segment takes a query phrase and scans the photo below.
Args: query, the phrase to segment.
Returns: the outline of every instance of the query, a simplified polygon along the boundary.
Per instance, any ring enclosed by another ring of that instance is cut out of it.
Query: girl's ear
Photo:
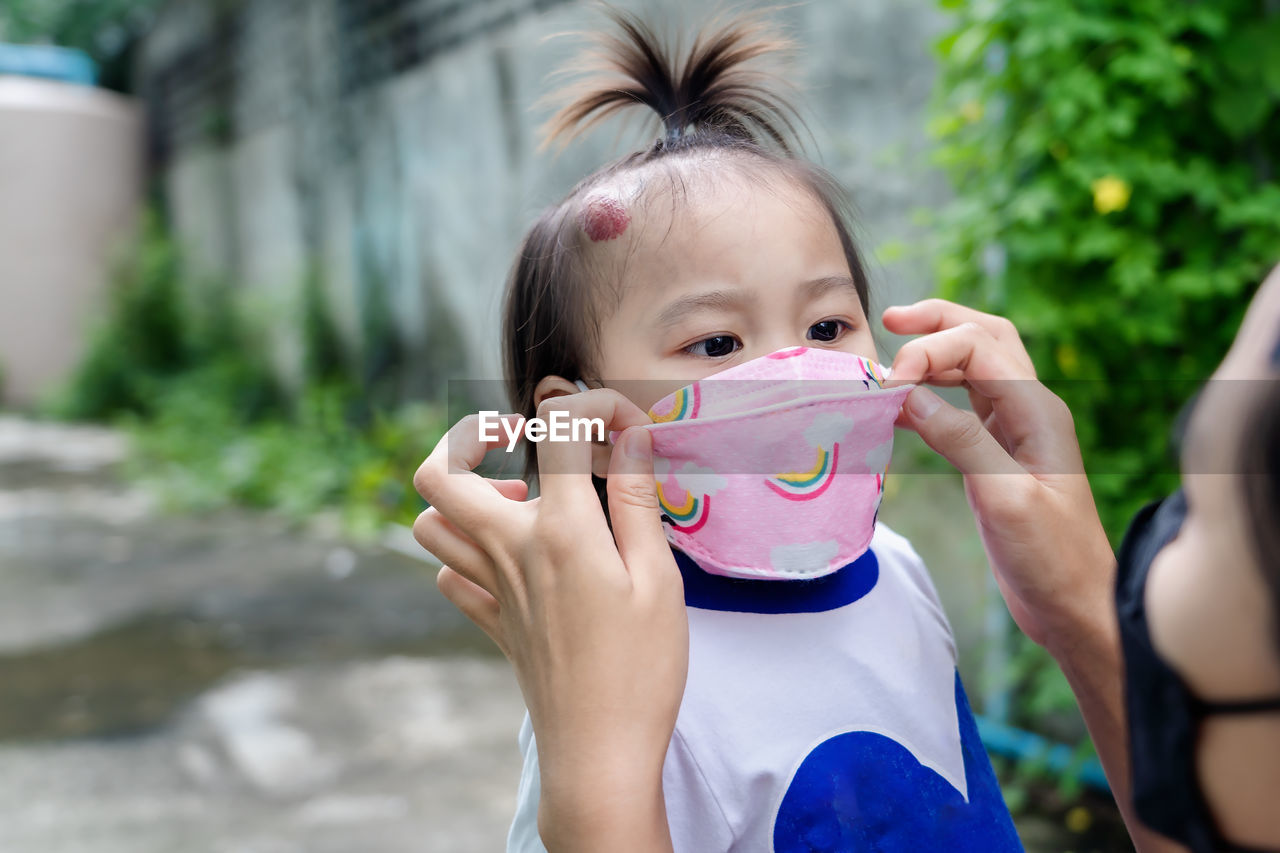
[[[549,375],[542,378],[535,387],[533,400],[535,409],[546,399],[554,397],[577,393],[579,389],[574,383],[559,376]]]
[[[534,389],[534,402],[535,408],[547,399],[558,396],[580,393],[579,387],[573,382],[559,376],[549,375],[540,380]],[[602,478],[607,476],[612,447],[607,440],[603,442],[593,442],[592,453],[592,472],[594,476]]]

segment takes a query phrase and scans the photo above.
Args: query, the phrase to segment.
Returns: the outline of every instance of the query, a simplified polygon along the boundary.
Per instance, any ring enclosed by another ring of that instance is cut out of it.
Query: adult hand
[[[670,849],[660,775],[685,685],[688,661],[688,628],[680,576],[661,527],[648,432],[630,427],[651,422],[644,412],[615,391],[600,389],[545,400],[537,414],[546,421],[556,408],[575,418],[601,418],[610,430],[624,430],[612,452],[607,487],[612,533],[590,479],[591,443],[541,441],[537,447],[542,495],[529,501],[522,481],[488,481],[472,472],[493,442],[482,441],[475,416],[463,419],[448,432],[415,475],[415,487],[431,505],[413,525],[416,539],[445,564],[437,579],[442,592],[493,639],[512,663],[537,737],[541,775],[540,835],[553,850],[651,850]]]
[[[1016,623],[1032,640],[1045,646],[1060,665],[1074,693],[1135,846],[1140,853],[1175,853],[1184,849],[1144,827],[1133,812],[1123,677],[1113,592],[1115,559],[1098,516],[1083,467],[1071,415],[1063,401],[1041,384],[1014,326],[1009,321],[941,300],[933,299],[884,311],[884,326],[893,333],[923,335],[903,345],[893,364],[891,385],[914,382],[967,387],[973,412],[957,410],[925,387],[912,389],[898,424],[914,431],[963,473],[966,495],[1000,590]]]
[[[915,388],[906,400],[899,425],[911,429],[963,473],[967,498],[997,582],[1016,624],[1034,641],[1052,648],[1057,641],[1072,642],[1082,628],[1090,631],[1099,617],[1110,618],[1114,557],[1103,529],[1084,472],[1072,417],[1064,402],[1037,380],[1035,370],[1014,326],[1007,320],[935,298],[911,305],[888,308],[883,314],[884,327],[894,333],[924,335],[903,345],[893,363],[891,385],[913,382],[967,387],[973,412],[960,411],[926,388]]]

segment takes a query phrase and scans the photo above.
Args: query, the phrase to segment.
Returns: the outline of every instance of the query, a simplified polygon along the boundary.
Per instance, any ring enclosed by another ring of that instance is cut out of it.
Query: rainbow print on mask
[[[709,517],[711,495],[727,486],[727,479],[711,470],[688,462],[678,470],[672,471],[668,460],[655,456],[654,465],[659,503],[668,523],[673,530],[685,534],[695,533],[705,525]],[[675,502],[670,496],[682,493],[683,497]]]
[[[697,382],[680,389],[668,398],[664,398],[649,411],[651,419],[656,423],[663,423],[696,418],[700,407],[700,392]],[[666,411],[662,411],[658,408],[669,402],[670,408]]]
[[[837,469],[839,454],[839,443],[833,443],[830,451],[818,446],[815,466],[807,472],[787,472],[766,478],[766,483],[774,492],[790,500],[808,500],[818,497],[831,485]]]
[[[827,412],[817,415],[804,432],[804,442],[816,450],[816,458],[813,467],[807,471],[788,472],[766,477],[765,484],[775,493],[789,500],[802,501],[814,499],[824,493],[833,482],[839,463],[839,443],[848,436],[854,424],[852,417],[838,412]]]
[[[883,372],[883,368],[876,362],[865,359],[863,359],[861,363],[867,379],[878,388],[883,388],[886,380]]]
[[[678,505],[669,500],[660,481],[657,485],[657,494],[662,511],[671,521],[672,528],[685,533],[694,533],[705,524],[709,513],[710,495],[705,495],[700,499],[694,496],[691,492],[685,491],[685,501]]]

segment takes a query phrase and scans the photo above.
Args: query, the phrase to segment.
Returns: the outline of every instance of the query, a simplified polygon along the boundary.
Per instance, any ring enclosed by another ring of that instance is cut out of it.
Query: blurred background
[[[560,157],[536,151],[548,73],[574,55],[579,42],[556,34],[599,26],[598,9],[571,0],[6,0],[0,6],[0,850],[46,853],[137,851],[488,851],[502,848],[516,793],[520,696],[504,659],[435,592],[434,568],[407,528],[423,506],[409,479],[447,424],[447,381],[498,377],[500,290],[517,243],[536,213],[609,158],[650,142],[645,132],[599,132]],[[813,137],[810,153],[851,190],[873,276],[873,308],[937,294],[1005,315],[1019,325],[1042,377],[1071,402],[1104,522],[1117,540],[1131,512],[1177,482],[1169,432],[1184,401],[1224,354],[1251,293],[1280,254],[1280,3],[1275,0],[856,0],[812,0],[774,12],[799,43],[793,74]],[[901,432],[881,517],[912,540],[933,571],[958,639],[962,671],[1028,850],[1129,850],[1070,694],[1052,662],[1014,632],[993,588],[958,478]],[[715,6],[701,1],[619,3],[688,34]],[[880,336],[886,363],[899,342]]]

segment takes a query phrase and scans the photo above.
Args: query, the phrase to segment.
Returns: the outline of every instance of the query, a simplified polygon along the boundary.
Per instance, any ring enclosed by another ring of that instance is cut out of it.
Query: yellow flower
[[[1130,184],[1126,181],[1113,175],[1109,175],[1093,181],[1092,186],[1094,205],[1099,214],[1106,215],[1112,212],[1123,210],[1127,207],[1132,191]]]
[[[1066,376],[1074,376],[1078,372],[1079,366],[1079,355],[1076,349],[1071,344],[1063,344],[1057,347],[1055,354],[1056,360],[1059,367]]]
[[[959,109],[959,114],[969,123],[974,123],[978,121],[983,117],[984,109],[983,104],[975,100],[969,100],[962,104]]]
[[[1068,811],[1065,817],[1065,823],[1068,829],[1072,832],[1078,834],[1082,833],[1088,830],[1092,824],[1093,819],[1091,814],[1085,806],[1076,806]]]

